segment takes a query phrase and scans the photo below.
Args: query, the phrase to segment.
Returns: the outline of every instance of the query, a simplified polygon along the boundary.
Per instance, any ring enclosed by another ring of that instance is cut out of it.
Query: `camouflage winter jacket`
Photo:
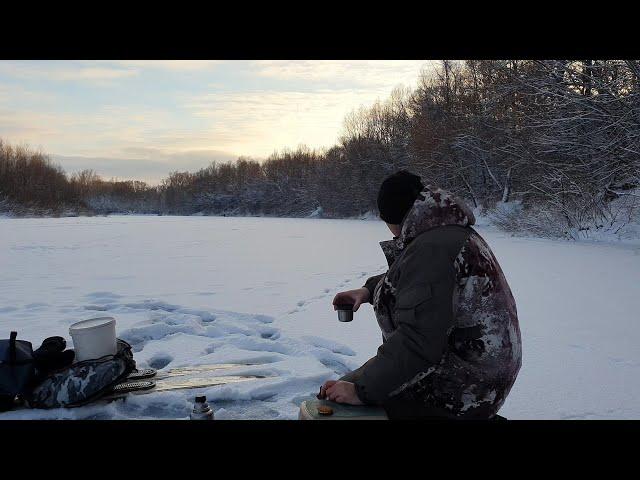
[[[444,190],[427,185],[403,220],[400,237],[380,243],[390,267],[386,274],[370,278],[365,285],[372,293],[371,300],[384,340],[376,355],[357,370],[342,378],[354,382],[359,398],[368,404],[399,405],[412,411],[414,416],[428,416],[462,418],[490,418],[499,410],[513,385],[521,365],[521,341],[515,302],[502,270],[488,245],[471,226],[475,221],[473,214],[465,204]]]

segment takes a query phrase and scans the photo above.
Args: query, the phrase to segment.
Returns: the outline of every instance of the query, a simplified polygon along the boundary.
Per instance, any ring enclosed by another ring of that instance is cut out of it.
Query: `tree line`
[[[386,175],[403,168],[420,174],[425,181],[453,191],[476,208],[489,212],[496,223],[507,230],[574,238],[599,230],[618,230],[635,218],[640,182],[640,60],[486,60],[446,61],[432,72],[423,71],[415,89],[397,87],[388,98],[348,114],[342,132],[335,145],[318,151],[303,147],[277,152],[262,162],[243,157],[234,162],[213,164],[195,172],[173,172],[156,187],[135,181],[103,180],[90,170],[67,176],[44,155],[0,144],[0,196],[8,201],[57,209],[69,206],[95,213],[130,213],[350,217],[375,212],[377,189]]]

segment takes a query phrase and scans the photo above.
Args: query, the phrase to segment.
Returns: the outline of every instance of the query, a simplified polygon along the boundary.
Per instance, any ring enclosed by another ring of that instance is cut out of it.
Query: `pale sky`
[[[206,166],[213,160],[234,160],[240,155],[261,160],[276,150],[305,144],[314,149],[334,145],[341,132],[345,115],[354,109],[387,97],[393,88],[400,85],[415,87],[422,69],[433,69],[432,61],[261,61],[0,61],[0,138],[12,144],[24,144],[47,153],[69,173],[90,167],[104,177],[133,178],[155,183],[174,170],[195,170]]]

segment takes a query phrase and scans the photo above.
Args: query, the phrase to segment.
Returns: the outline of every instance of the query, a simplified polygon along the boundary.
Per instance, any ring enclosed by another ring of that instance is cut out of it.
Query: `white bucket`
[[[100,358],[106,355],[114,355],[117,350],[115,325],[116,323],[115,319],[111,317],[100,317],[82,321],[72,324],[69,328],[69,332],[73,340],[75,355],[75,361],[81,361]]]

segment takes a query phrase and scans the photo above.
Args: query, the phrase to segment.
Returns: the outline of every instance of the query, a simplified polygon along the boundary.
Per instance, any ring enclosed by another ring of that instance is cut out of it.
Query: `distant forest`
[[[402,168],[420,174],[426,182],[451,190],[482,211],[487,212],[501,228],[546,236],[575,238],[600,230],[618,230],[633,221],[640,198],[640,60],[472,60],[464,61],[442,61],[434,73],[423,73],[416,89],[396,88],[389,98],[348,114],[336,145],[319,151],[303,147],[274,153],[263,162],[242,158],[230,163],[214,163],[196,172],[173,172],[156,187],[139,181],[104,180],[90,170],[68,175],[44,154],[0,142],[0,210],[14,214],[107,214],[112,213],[242,215],[345,218],[376,212],[376,193],[383,177]]]

